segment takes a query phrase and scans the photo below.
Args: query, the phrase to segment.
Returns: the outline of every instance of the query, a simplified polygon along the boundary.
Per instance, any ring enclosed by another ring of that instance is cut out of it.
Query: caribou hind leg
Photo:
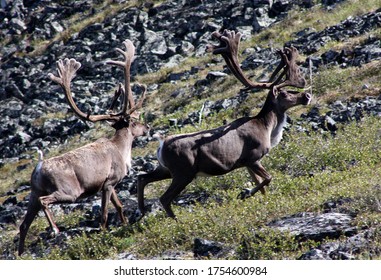
[[[24,219],[24,220],[20,226],[20,237],[19,241],[18,254],[21,255],[24,251],[25,239],[30,226],[33,221],[35,217],[41,209],[41,205],[39,201],[37,196],[32,192],[30,198],[26,215]]]
[[[39,197],[39,199],[42,209],[43,210],[48,221],[52,231],[54,234],[58,234],[59,230],[53,219],[53,215],[49,209],[49,205],[55,203],[72,203],[76,201],[76,200],[79,196],[80,195],[76,193],[72,193],[68,194],[65,190],[72,189],[76,190],[79,189],[79,186],[71,187],[67,185],[66,184],[64,188],[61,184],[59,188],[59,190],[55,191],[48,195]]]
[[[137,191],[138,199],[139,217],[140,220],[144,215],[145,213],[144,194],[144,189],[146,185],[152,182],[159,181],[172,178],[172,177],[168,169],[160,165],[156,168],[156,169],[151,172],[147,174],[142,174],[138,176]]]
[[[171,205],[172,201],[178,196],[193,179],[195,177],[191,176],[186,176],[185,174],[181,174],[177,176],[174,176],[170,186],[169,187],[165,193],[160,197],[160,201],[163,207],[166,212],[168,217],[175,218],[176,218],[175,215],[172,210]]]

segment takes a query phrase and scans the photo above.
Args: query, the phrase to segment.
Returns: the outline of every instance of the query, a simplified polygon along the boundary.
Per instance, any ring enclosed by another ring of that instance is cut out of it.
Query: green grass
[[[267,46],[271,45],[274,47],[282,47],[284,43],[293,39],[295,33],[306,28],[313,27],[317,32],[321,31],[330,26],[338,24],[350,16],[358,16],[368,12],[376,11],[381,5],[381,0],[369,0],[365,1],[357,0],[347,0],[335,6],[335,9],[327,10],[323,5],[316,5],[310,9],[306,10],[299,9],[295,9],[289,12],[285,19],[280,22],[275,24],[270,28],[253,37],[248,43],[249,45],[258,44]],[[242,47],[248,47],[244,43]]]
[[[52,259],[87,260],[102,259],[106,256],[114,257],[117,253],[126,249],[135,241],[134,239],[125,235],[125,231],[121,230],[116,230],[112,231],[102,231],[101,233],[88,235],[84,233],[83,234],[73,238],[67,242],[67,246],[64,253],[60,247],[53,247],[50,255],[49,253],[48,259]]]
[[[374,61],[360,68],[349,67],[344,69],[337,67],[321,67],[318,72],[313,78],[313,90],[314,96],[319,98],[321,101],[330,102],[339,99],[349,99],[353,97],[360,97],[372,95],[379,95],[381,92],[381,83],[379,77],[381,73],[381,61]]]

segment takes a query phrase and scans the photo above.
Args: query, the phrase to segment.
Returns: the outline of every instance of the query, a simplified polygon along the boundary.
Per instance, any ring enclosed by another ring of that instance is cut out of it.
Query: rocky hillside
[[[25,213],[28,201],[30,174],[36,162],[35,146],[44,151],[46,157],[60,153],[111,133],[106,124],[94,125],[80,121],[71,113],[59,88],[47,79],[47,73],[56,73],[56,60],[68,57],[75,57],[82,65],[73,84],[76,99],[81,108],[91,108],[93,114],[103,113],[109,107],[111,92],[123,76],[118,70],[105,65],[105,60],[117,57],[115,50],[126,37],[136,44],[137,57],[132,66],[133,80],[148,84],[148,97],[145,105],[146,119],[152,126],[151,136],[156,130],[166,133],[199,129],[201,104],[203,118],[214,127],[221,124],[223,120],[250,113],[261,106],[263,99],[254,99],[246,92],[240,92],[238,83],[229,78],[230,74],[221,59],[206,53],[206,45],[211,42],[211,32],[231,28],[244,34],[242,46],[242,68],[258,79],[265,79],[278,61],[274,48],[293,45],[300,51],[300,66],[307,78],[313,76],[312,88],[315,99],[313,106],[292,113],[287,129],[305,137],[317,133],[323,139],[339,135],[345,126],[368,117],[381,118],[380,66],[381,52],[381,3],[377,1],[364,1],[363,10],[348,11],[352,1],[357,8],[359,1],[342,0],[316,1],[259,0],[199,1],[74,1],[9,1],[3,0],[0,11],[0,67],[1,71],[0,104],[0,237],[0,254],[2,259],[14,259],[17,240],[17,228]],[[351,207],[354,197],[331,197],[318,205],[314,211],[308,209],[267,218],[266,230],[289,233],[295,242],[311,242],[297,255],[276,257],[310,259],[343,259],[364,258],[380,258],[380,235],[377,226],[359,226],[355,223],[358,212]],[[54,258],[54,248],[67,248],[71,240],[86,235],[96,239],[99,234],[99,198],[95,197],[75,204],[52,206],[56,216],[79,211],[80,220],[62,227],[61,234],[53,239],[41,226],[34,229],[37,237],[29,241],[29,258]],[[138,139],[134,144],[133,171],[117,188],[131,222],[135,220],[136,200],[136,174],[151,170],[156,166],[154,140],[148,136]],[[224,238],[211,238],[207,235],[194,238],[192,258],[206,257],[223,258],[267,258],[250,253],[253,246],[252,239],[243,239],[238,246],[223,243]],[[128,246],[112,254],[104,252],[86,258],[190,258],[185,248],[181,252],[161,251],[150,254],[138,253]],[[217,195],[209,190],[184,193],[177,201],[177,205],[190,211],[194,204],[206,205],[219,200]],[[151,198],[149,202],[150,211],[155,214],[160,213],[157,198]],[[299,170],[293,176],[313,176],[323,170],[312,170],[306,174]],[[339,21],[331,16],[317,19],[312,15],[317,13],[342,16]],[[110,211],[110,227],[118,225],[116,214]],[[144,228],[127,229],[130,237]],[[380,208],[375,201],[374,215],[379,219]],[[374,191],[376,202],[381,200],[380,191]],[[228,87],[233,91],[226,95],[220,95]],[[296,13],[303,13],[304,19],[297,18]],[[359,160],[353,158],[353,166]],[[40,226],[43,218],[38,218]]]

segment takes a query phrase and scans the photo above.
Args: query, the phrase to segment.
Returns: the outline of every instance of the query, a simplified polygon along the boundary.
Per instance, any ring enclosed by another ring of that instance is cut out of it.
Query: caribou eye
[[[284,98],[286,98],[288,95],[286,91],[282,90],[280,92],[280,96]]]

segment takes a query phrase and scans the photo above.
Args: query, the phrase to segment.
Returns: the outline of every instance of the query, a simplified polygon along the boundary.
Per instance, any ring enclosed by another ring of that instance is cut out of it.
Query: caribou
[[[115,133],[110,139],[102,138],[94,142],[61,155],[44,160],[40,152],[38,163],[31,176],[31,192],[26,215],[20,227],[20,235],[18,252],[20,256],[24,252],[25,240],[28,230],[39,210],[43,210],[53,233],[57,234],[59,230],[53,219],[52,214],[48,206],[53,203],[71,203],[79,199],[91,196],[101,191],[102,195],[101,202],[101,228],[106,228],[107,223],[108,205],[110,200],[115,207],[122,223],[128,224],[123,212],[123,207],[115,192],[114,188],[128,173],[131,166],[131,151],[134,138],[148,133],[149,127],[145,124],[139,123],[137,109],[141,108],[146,92],[145,85],[141,99],[135,105],[130,82],[130,69],[135,53],[135,48],[131,40],[124,40],[126,50],[116,49],[124,57],[123,61],[111,60],[106,63],[123,68],[124,72],[124,86],[120,84],[116,91],[108,114],[94,115],[81,111],[73,100],[70,84],[81,64],[74,59],[57,60],[58,76],[49,73],[48,77],[62,88],[69,106],[80,119],[91,122],[106,121],[115,129]],[[122,98],[120,112],[114,112],[119,96]]]
[[[275,146],[279,143],[282,137],[283,126],[286,122],[286,112],[289,108],[299,105],[308,105],[312,96],[308,93],[281,89],[287,86],[292,86],[304,89],[306,82],[297,64],[298,51],[293,47],[285,48],[277,51],[281,58],[280,62],[268,82],[259,83],[250,81],[244,74],[238,62],[238,51],[241,34],[226,30],[222,33],[216,31],[211,35],[219,41],[219,45],[209,45],[207,50],[216,54],[221,54],[230,70],[245,87],[245,90],[257,88],[264,89],[269,89],[264,105],[256,116],[242,117],[226,125],[213,129],[193,133],[174,135],[165,138],[158,135],[160,143],[157,153],[158,167],[150,173],[138,175],[137,189],[140,218],[144,216],[145,209],[144,198],[144,190],[146,185],[152,182],[168,179],[172,179],[168,188],[159,199],[168,217],[176,218],[170,204],[196,176],[216,176],[225,174],[239,168],[246,167],[256,187],[250,189],[244,189],[238,196],[243,199],[251,196],[260,191],[265,195],[265,188],[271,181],[272,177],[261,164],[260,160]]]

